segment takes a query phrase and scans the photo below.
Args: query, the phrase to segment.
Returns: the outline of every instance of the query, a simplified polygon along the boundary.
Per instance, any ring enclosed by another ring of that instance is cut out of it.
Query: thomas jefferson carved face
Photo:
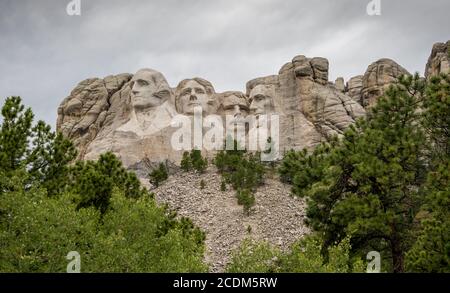
[[[134,108],[139,110],[156,107],[160,105],[169,99],[170,95],[170,88],[162,74],[156,71],[149,69],[142,69],[137,72],[132,79],[131,88],[131,102]]]
[[[214,101],[212,98],[214,91],[211,85],[206,81],[198,78],[181,81],[178,86],[176,92],[176,107],[178,111],[183,114],[190,115],[194,115],[194,107],[201,107],[203,112],[210,114],[214,105]]]
[[[258,85],[252,89],[250,93],[250,102],[251,100],[250,109],[250,113],[255,115],[259,115],[272,113],[275,111],[273,97],[271,97],[268,90],[265,86],[261,85]]]

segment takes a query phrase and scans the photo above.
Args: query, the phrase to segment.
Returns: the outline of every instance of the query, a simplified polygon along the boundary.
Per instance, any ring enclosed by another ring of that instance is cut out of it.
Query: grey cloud
[[[200,76],[212,81],[218,91],[233,90],[244,90],[245,82],[255,77],[273,74],[286,62],[296,55],[322,56],[330,59],[330,79],[343,76],[347,79],[356,74],[362,74],[370,63],[382,57],[392,58],[412,72],[418,71],[422,73],[433,43],[448,40],[450,23],[448,15],[450,4],[447,0],[422,1],[382,0],[382,15],[374,17],[366,16],[366,6],[369,0],[320,1],[314,0],[224,0],[156,1],[82,0],[82,16],[67,17],[65,10],[69,0],[0,0],[0,96],[21,95],[27,104],[33,107],[37,117],[55,125],[57,106],[76,84],[85,78],[127,72],[133,72],[142,67],[151,67],[163,72],[172,86],[185,77]]]

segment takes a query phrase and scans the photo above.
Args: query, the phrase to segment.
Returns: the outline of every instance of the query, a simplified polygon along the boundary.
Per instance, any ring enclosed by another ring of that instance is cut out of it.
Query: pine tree
[[[249,215],[252,207],[254,206],[255,202],[255,197],[250,190],[246,189],[240,189],[236,191],[236,196],[238,200],[238,204],[243,206],[243,210],[246,215]]]
[[[166,167],[164,163],[160,163],[157,169],[153,170],[149,175],[151,185],[152,184],[156,187],[158,187],[163,181],[167,180],[168,176],[167,168]]]
[[[1,111],[3,118],[0,131],[0,171],[5,173],[25,167],[25,160],[28,153],[28,146],[32,131],[33,114],[30,108],[25,109],[24,105],[22,105],[20,97],[10,97],[7,98]]]
[[[183,156],[181,162],[181,169],[186,172],[190,171],[192,167],[192,163],[191,158],[189,152],[185,151],[183,154]]]
[[[352,247],[356,250],[372,249],[385,252],[390,255],[394,272],[404,271],[404,255],[410,246],[411,231],[414,226],[414,216],[421,204],[417,188],[423,183],[425,166],[424,157],[425,136],[422,130],[417,124],[419,114],[417,110],[425,87],[417,75],[402,78],[396,87],[391,87],[372,109],[367,120],[361,121],[346,131],[342,140],[327,146],[323,150],[310,155],[300,154],[300,162],[286,162],[285,166],[294,165],[297,171],[294,175],[284,169],[282,174],[293,179],[295,194],[308,197],[307,222],[314,230],[325,232],[324,249],[351,234]]]
[[[60,133],[51,132],[51,127],[40,120],[33,129],[33,147],[27,159],[29,167],[30,180],[34,181],[46,189],[49,196],[57,195],[63,191],[69,183],[68,179],[70,171],[69,164],[76,158],[77,152],[73,144]]]
[[[202,151],[198,150],[195,149],[191,151],[190,155],[190,159],[192,163],[192,167],[198,172],[200,173],[204,173],[207,167],[207,159],[202,157],[201,152]]]
[[[427,85],[426,96],[423,100],[423,118],[422,123],[425,128],[430,141],[429,148],[430,153],[433,157],[434,164],[438,164],[443,161],[447,160],[450,155],[450,74],[442,74],[439,76],[435,76],[431,78]]]
[[[128,198],[139,198],[144,192],[140,186],[140,183],[135,174],[130,172],[127,172],[115,155],[109,152],[101,155],[97,161],[78,162],[71,170],[73,192],[79,196],[77,208],[84,208],[94,206],[103,214],[109,209],[111,198],[114,188],[121,190]]]
[[[21,102],[20,97],[11,97],[6,100],[2,109],[3,121],[0,132],[0,171],[4,176],[9,177],[11,172],[21,169],[26,170],[24,185],[31,186],[33,182],[47,190],[47,194],[51,196],[59,193],[65,189],[68,184],[69,172],[68,164],[76,158],[76,149],[70,141],[64,138],[62,134],[56,134],[51,131],[51,127],[41,120],[33,127],[33,114],[30,108],[25,109]]]

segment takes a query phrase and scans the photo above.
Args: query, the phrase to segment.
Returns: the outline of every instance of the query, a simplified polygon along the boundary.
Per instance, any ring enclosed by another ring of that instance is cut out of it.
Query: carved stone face
[[[131,88],[131,100],[132,106],[136,109],[143,109],[156,107],[160,105],[170,98],[170,90],[168,85],[162,74],[156,71],[149,69],[144,69],[137,72],[132,79]]]
[[[243,123],[245,122],[245,118],[249,112],[249,108],[247,100],[244,95],[238,94],[228,94],[223,98],[222,105],[223,114],[225,117],[230,116],[233,118],[231,120],[227,119],[226,121],[230,126],[230,124]]]
[[[268,114],[269,114],[275,111],[274,106],[273,98],[268,94],[268,90],[262,85],[257,85],[256,87],[251,90],[250,95],[251,104],[250,105],[250,113],[255,115]]]
[[[210,100],[210,96],[204,86],[194,80],[188,80],[184,85],[179,91],[177,98],[177,102],[179,106],[179,110],[182,114],[193,115],[195,107],[201,107],[203,110],[203,112],[208,112]]]

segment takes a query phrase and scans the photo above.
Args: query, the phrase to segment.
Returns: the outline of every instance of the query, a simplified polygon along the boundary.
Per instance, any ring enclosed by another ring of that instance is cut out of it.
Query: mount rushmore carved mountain
[[[97,159],[102,152],[111,151],[119,157],[127,168],[136,172],[144,186],[151,187],[157,201],[167,204],[181,216],[187,216],[207,234],[205,260],[210,266],[212,272],[222,272],[230,260],[232,251],[251,233],[251,238],[266,241],[282,249],[286,249],[294,242],[310,232],[308,227],[301,223],[306,215],[306,203],[304,199],[288,196],[292,187],[270,176],[256,192],[256,204],[251,215],[244,216],[232,190],[219,190],[222,179],[212,165],[204,174],[179,172],[174,172],[167,182],[158,187],[150,186],[147,173],[162,161],[169,161],[168,167],[179,165],[183,152],[173,149],[171,138],[178,129],[171,126],[171,122],[180,115],[190,122],[197,107],[201,107],[202,115],[215,115],[220,118],[230,114],[238,120],[248,115],[279,114],[279,147],[282,154],[285,150],[311,148],[335,135],[339,135],[357,119],[364,116],[366,112],[398,77],[409,72],[391,59],[381,59],[369,65],[365,73],[351,78],[345,83],[344,78],[337,78],[335,82],[330,82],[328,76],[329,61],[324,58],[309,58],[299,55],[281,67],[277,75],[256,78],[247,82],[245,92],[229,91],[218,94],[211,83],[201,78],[184,79],[174,88],[170,87],[162,73],[151,69],[142,69],[134,74],[122,74],[100,78],[87,79],[79,83],[58,109],[57,129],[74,142],[79,151],[79,160]],[[450,70],[449,59],[450,41],[434,45],[425,70],[425,78]],[[201,150],[204,155],[213,155],[207,150]],[[249,128],[248,133],[255,129]]]
[[[175,88],[170,87],[163,74],[153,69],[142,69],[133,75],[127,73],[108,76],[104,78],[90,78],[80,82],[58,108],[57,129],[73,141],[79,151],[79,159],[96,159],[102,153],[110,151],[117,155],[127,168],[140,170],[138,166],[146,162],[159,162],[168,160],[175,164],[179,164],[183,152],[172,148],[171,139],[177,128],[171,126],[171,122],[178,113],[192,119],[194,106],[200,106],[204,115],[214,114],[222,117],[229,115],[244,117],[250,114],[260,115],[274,113],[279,116],[279,147],[281,155],[285,150],[311,148],[333,135],[340,134],[359,117],[364,116],[367,108],[371,107],[389,85],[395,82],[396,78],[409,72],[391,59],[381,59],[369,65],[365,73],[351,78],[345,83],[343,78],[338,78],[334,83],[328,80],[329,61],[322,57],[309,58],[299,55],[281,67],[277,75],[256,78],[247,82],[245,92],[234,92],[216,93],[213,85],[203,78],[192,78],[183,80]],[[425,77],[449,70],[448,42],[434,45],[425,70]]]

